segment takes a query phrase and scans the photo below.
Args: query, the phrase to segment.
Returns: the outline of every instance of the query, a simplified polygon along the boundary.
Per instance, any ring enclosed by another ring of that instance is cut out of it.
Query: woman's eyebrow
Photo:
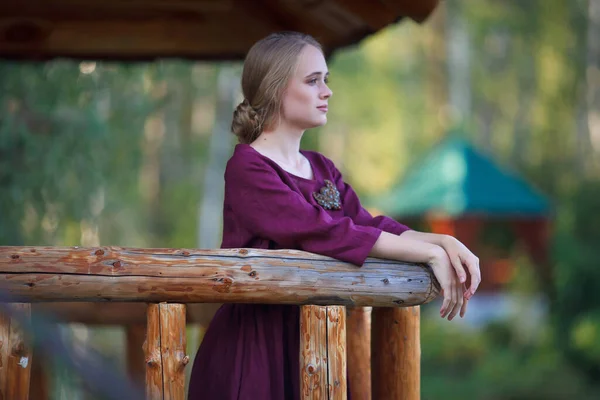
[[[306,76],[306,78],[314,76],[321,76],[322,74],[322,72],[318,71],[316,72],[314,72]],[[326,72],[325,74],[326,78],[329,74],[329,72]]]

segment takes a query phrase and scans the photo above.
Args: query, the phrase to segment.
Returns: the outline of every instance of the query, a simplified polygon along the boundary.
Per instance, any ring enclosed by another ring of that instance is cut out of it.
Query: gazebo
[[[372,205],[386,214],[413,225],[425,224],[427,230],[437,233],[449,234],[456,237],[477,253],[481,248],[481,235],[484,229],[497,222],[504,222],[511,227],[517,239],[516,243],[524,246],[535,266],[543,284],[550,284],[550,272],[547,261],[551,208],[550,201],[519,175],[502,167],[491,158],[479,151],[459,134],[451,134],[409,170],[402,181]],[[480,291],[500,290],[510,277],[513,266],[509,259],[496,257],[492,254],[480,254],[482,281]]]
[[[274,31],[293,30],[311,34],[321,42],[328,57],[337,50],[354,44],[390,25],[406,18],[422,23],[433,11],[440,0],[255,0],[21,0],[0,2],[0,59],[11,60],[43,61],[60,57],[80,59],[126,61],[147,60],[169,57],[196,60],[241,60],[254,42]],[[129,307],[75,303],[63,310],[52,309],[70,320],[102,324],[110,319],[126,323],[148,321],[147,329],[128,331],[129,360],[142,360],[141,343],[148,332],[145,363],[129,364],[130,374],[136,376],[146,370],[146,387],[154,398],[168,398],[170,389],[173,398],[183,398],[182,371],[189,359],[180,357],[182,343],[161,362],[161,352],[167,345],[159,340],[172,340],[157,330],[160,322],[171,321],[176,332],[184,332],[186,309],[183,304],[170,304],[164,307],[153,304],[145,311],[144,303],[149,295],[102,292],[78,297],[78,301],[130,301]],[[382,370],[374,389],[374,398],[398,398],[398,388],[403,387],[402,399],[417,399],[419,395],[419,373],[418,310],[407,308],[382,308],[373,335],[384,339],[374,345],[382,362],[373,366]],[[33,255],[43,255],[47,267],[60,276],[67,259],[73,259],[78,271],[88,275],[91,268],[110,268],[109,274],[118,275],[124,258],[131,251],[111,248],[85,249],[3,248],[0,261],[4,275],[18,267],[21,279],[29,279],[23,268],[37,268],[39,262],[28,260]],[[348,316],[348,361],[351,379],[366,396],[370,396],[370,364],[364,362],[370,351],[370,327],[359,313]],[[175,258],[177,263],[192,262],[204,267],[223,256],[220,252],[210,252],[164,249],[167,253],[156,257],[151,250],[139,251],[125,263],[126,268],[152,264],[162,268],[166,258]],[[335,376],[344,376],[345,368],[334,369],[319,357],[309,375],[318,385],[309,387],[310,396],[322,396],[329,390],[328,398],[345,398],[345,382],[341,387]],[[0,388],[0,395],[13,392],[12,398],[25,399],[30,395],[29,383],[30,369],[10,367],[9,386]],[[151,301],[173,301],[199,303],[207,298],[232,302],[228,285],[226,291],[209,291],[210,296],[200,293],[194,298],[173,295],[167,287],[163,296],[154,297]],[[74,301],[67,291],[37,293],[44,287],[29,283],[20,301]],[[390,269],[390,278],[376,281],[390,290],[405,285],[399,277],[405,270]],[[418,284],[427,302],[437,294],[433,283],[425,278],[411,279]],[[409,288],[409,300],[395,300],[394,306],[420,304],[416,289]],[[359,305],[378,305],[371,299],[362,303],[328,294],[318,301],[347,301]],[[406,353],[412,364],[399,370],[397,350]],[[42,398],[43,387],[32,387],[31,398]],[[206,285],[233,284],[228,277]],[[29,353],[23,351],[9,359],[22,358]],[[406,322],[402,331],[397,328],[398,321]],[[10,340],[23,343],[16,333]],[[248,251],[241,249],[239,257],[247,257]],[[325,386],[328,378],[338,386]],[[201,311],[194,319],[202,320],[204,316]],[[234,282],[233,289],[247,283]],[[254,268],[260,268],[255,254]],[[355,398],[368,398],[359,393]],[[179,318],[170,320],[171,313]],[[101,279],[98,275],[88,279]],[[379,266],[378,273],[385,271]]]

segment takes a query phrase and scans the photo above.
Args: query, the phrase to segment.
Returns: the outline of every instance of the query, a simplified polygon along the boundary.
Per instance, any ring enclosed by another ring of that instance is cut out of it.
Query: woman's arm
[[[448,317],[449,321],[453,319],[459,311],[462,318],[466,310],[466,301],[463,293],[464,285],[459,281],[458,277],[453,268],[446,252],[443,248],[437,245],[408,237],[406,232],[399,236],[385,232],[382,232],[373,247],[369,255],[373,257],[389,259],[400,261],[423,263],[429,264],[442,288],[444,299],[440,312],[442,318]]]
[[[411,230],[403,233],[403,235],[411,239],[417,240],[433,244],[444,248],[444,243],[452,236],[442,234],[428,233]]]
[[[471,280],[471,285],[465,296],[469,299],[474,295],[481,281],[481,277],[479,263],[479,259],[463,244],[455,238],[449,235],[420,232],[411,230],[403,233],[402,236],[412,240],[420,241],[439,246],[445,250],[459,278],[460,282],[464,283],[466,280],[466,272],[464,266],[466,264]]]

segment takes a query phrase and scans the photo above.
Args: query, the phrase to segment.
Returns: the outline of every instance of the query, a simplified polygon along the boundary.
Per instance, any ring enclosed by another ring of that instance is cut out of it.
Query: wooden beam
[[[397,21],[400,16],[384,4],[379,1],[373,1],[367,2],[359,0],[336,0],[333,2],[337,3],[345,9],[363,20],[369,27],[372,31],[377,31],[394,22]]]
[[[194,303],[198,302],[282,304],[312,304],[397,307],[422,304],[432,300],[438,293],[433,275],[426,266],[370,258],[361,268],[331,258],[293,250],[228,249],[224,250],[142,249],[108,247],[84,248],[38,247],[0,247],[0,292],[10,297],[3,301],[109,301]]]
[[[421,0],[417,1],[411,0],[379,0],[392,10],[392,12],[400,16],[405,16],[410,18],[417,22],[422,23],[431,15],[439,3],[439,0]]]
[[[27,342],[24,333],[15,319],[0,313],[0,398],[14,400],[29,400],[29,394],[32,359],[32,348]],[[24,318],[30,318],[30,304],[11,304],[13,312],[18,313]]]
[[[146,319],[147,305],[144,303],[105,302],[100,307],[97,302],[41,302],[32,304],[32,318],[36,318],[37,315],[65,323],[80,323],[88,325],[114,325],[125,326],[146,325]],[[221,305],[220,303],[191,303],[186,308],[186,321],[190,324],[197,324],[207,327],[211,320],[214,314]]]
[[[373,323],[372,342],[372,398],[379,400],[420,400],[420,361],[421,357],[420,342],[420,307],[407,307],[405,308],[374,308],[372,318]]]
[[[371,308],[367,307],[349,307],[347,318],[347,347],[348,369],[348,379],[350,387],[350,398],[354,399],[367,400],[371,400]]]
[[[247,15],[231,13],[219,18],[206,19],[201,16],[187,15],[183,17],[156,16],[133,19],[119,17],[99,19],[72,17],[58,19],[18,16],[8,18],[0,16],[0,54],[4,57],[30,56],[36,57],[59,56],[89,58],[120,57],[127,59],[150,57],[199,57],[204,59],[223,58],[242,59],[252,44],[269,33],[268,27],[262,24],[248,23]]]

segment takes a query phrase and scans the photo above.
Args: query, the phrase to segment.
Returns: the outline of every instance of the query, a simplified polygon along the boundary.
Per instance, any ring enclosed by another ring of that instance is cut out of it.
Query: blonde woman
[[[243,101],[233,113],[232,130],[239,140],[225,171],[224,226],[222,248],[298,249],[331,257],[360,266],[368,256],[405,261],[429,263],[443,289],[444,300],[440,312],[441,317],[451,320],[458,314],[464,316],[468,300],[475,292],[480,281],[479,260],[456,239],[446,236],[417,232],[385,216],[372,217],[362,206],[356,194],[332,162],[320,153],[299,150],[304,131],[325,124],[332,91],[328,87],[328,69],[321,47],[311,36],[290,32],[273,34],[256,43],[247,54],[242,75]],[[194,363],[189,390],[189,400],[275,400],[299,398],[299,306],[284,305],[225,304],[216,313],[199,349]],[[471,275],[471,287],[465,289],[467,274]]]

